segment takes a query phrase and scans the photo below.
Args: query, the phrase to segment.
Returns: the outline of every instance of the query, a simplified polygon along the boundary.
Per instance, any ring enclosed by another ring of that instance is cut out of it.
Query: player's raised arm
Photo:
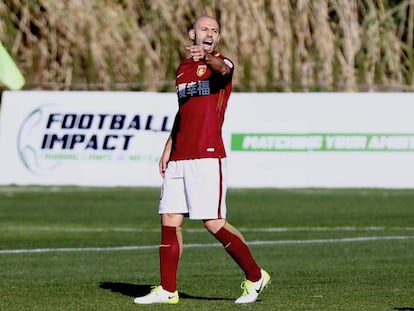
[[[222,74],[222,75],[226,75],[231,73],[231,67],[233,66],[231,62],[222,58],[214,56],[214,55],[204,50],[203,45],[194,45],[186,47],[186,50],[190,52],[191,56],[195,61],[202,60],[213,70]]]

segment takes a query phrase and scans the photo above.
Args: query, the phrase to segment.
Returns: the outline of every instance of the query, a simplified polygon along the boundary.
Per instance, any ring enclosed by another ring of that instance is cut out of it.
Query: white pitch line
[[[240,231],[245,232],[316,232],[352,231],[414,231],[414,227],[394,227],[372,226],[365,227],[349,226],[340,226],[336,227],[282,227],[260,228],[239,228]],[[154,233],[161,232],[159,228],[105,228],[70,227],[37,226],[0,226],[0,231],[36,232],[73,232],[77,233],[92,232],[156,232]],[[184,228],[182,231],[192,233],[206,232],[206,229],[202,228],[198,229]]]
[[[264,246],[273,245],[305,244],[319,244],[336,243],[373,241],[394,240],[405,240],[414,239],[414,236],[376,236],[371,237],[358,237],[350,238],[328,239],[298,240],[285,240],[263,241],[254,241],[247,244],[257,246],[266,245]],[[19,254],[36,253],[59,252],[90,252],[113,251],[145,250],[152,249],[158,249],[158,245],[144,245],[142,246],[130,246],[108,247],[96,247],[74,248],[48,248],[26,249],[18,249],[0,250],[0,254]],[[218,247],[222,245],[218,243],[206,243],[204,244],[185,244],[183,248],[199,248]]]

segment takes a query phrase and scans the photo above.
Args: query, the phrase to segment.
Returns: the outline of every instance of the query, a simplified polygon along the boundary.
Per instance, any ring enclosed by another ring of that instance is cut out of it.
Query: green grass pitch
[[[272,282],[263,292],[256,303],[244,306],[236,306],[233,302],[241,293],[240,284],[244,275],[212,236],[204,230],[201,222],[186,220],[183,228],[184,240],[184,252],[179,268],[178,284],[181,302],[174,306],[159,305],[143,306],[133,305],[133,296],[144,294],[159,281],[158,266],[159,220],[157,213],[159,189],[143,188],[32,187],[0,187],[0,310],[246,310],[414,310],[414,190],[366,189],[230,189],[228,193],[228,221],[242,231],[256,259],[272,275]]]

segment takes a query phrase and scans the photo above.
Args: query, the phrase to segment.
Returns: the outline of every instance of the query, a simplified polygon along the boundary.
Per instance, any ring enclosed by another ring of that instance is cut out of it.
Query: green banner
[[[306,152],[310,151],[315,152],[414,152],[414,133],[407,133],[399,134],[393,133],[389,134],[377,133],[285,133],[233,133],[231,137],[231,151],[282,152]]]

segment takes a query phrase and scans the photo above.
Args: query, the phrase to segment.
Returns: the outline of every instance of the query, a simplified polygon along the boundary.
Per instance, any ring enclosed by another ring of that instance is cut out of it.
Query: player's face
[[[190,33],[195,44],[198,45],[202,45],[204,50],[209,53],[213,52],[217,46],[219,42],[220,37],[220,33],[219,26],[216,20],[208,17],[204,17],[199,19],[194,27],[193,31],[193,35]]]

